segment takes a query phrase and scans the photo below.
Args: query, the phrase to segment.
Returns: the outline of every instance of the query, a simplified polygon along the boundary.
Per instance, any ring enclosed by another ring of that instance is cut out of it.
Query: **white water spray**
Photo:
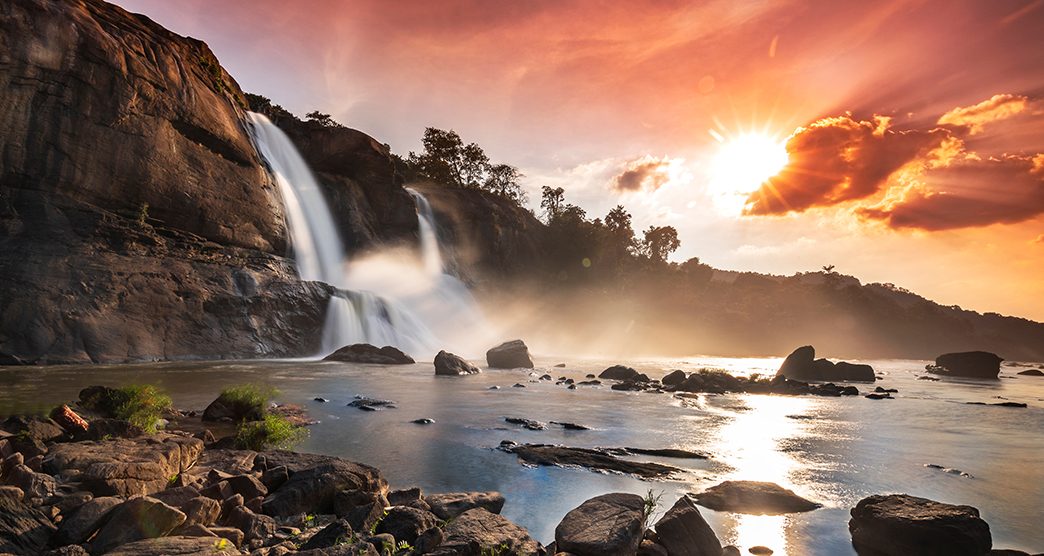
[[[277,183],[285,206],[294,256],[301,279],[322,281],[343,290],[331,299],[324,328],[322,351],[324,355],[346,345],[357,343],[394,346],[417,358],[430,356],[440,349],[456,350],[464,354],[477,354],[492,338],[487,324],[466,286],[455,277],[445,273],[433,212],[429,203],[419,192],[409,190],[417,207],[420,236],[420,257],[412,250],[389,250],[352,261],[347,261],[332,215],[318,182],[288,137],[264,115],[248,112],[255,144]]]

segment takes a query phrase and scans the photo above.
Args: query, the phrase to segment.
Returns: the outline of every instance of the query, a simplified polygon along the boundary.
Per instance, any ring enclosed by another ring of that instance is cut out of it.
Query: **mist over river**
[[[1044,459],[1044,378],[1015,375],[1026,367],[1003,366],[1000,381],[920,380],[925,361],[869,361],[883,378],[875,384],[900,390],[894,400],[739,394],[704,395],[688,400],[665,394],[612,391],[607,384],[570,389],[537,378],[545,373],[579,379],[623,362],[657,379],[671,369],[722,368],[734,374],[774,373],[780,360],[696,357],[684,360],[601,361],[539,358],[534,372],[490,370],[468,377],[436,377],[428,362],[398,367],[313,361],[182,362],[116,366],[0,368],[0,413],[40,409],[76,399],[79,389],[94,384],[154,383],[168,390],[179,409],[203,409],[225,386],[254,381],[278,387],[278,402],[300,404],[318,421],[300,450],[344,457],[380,468],[394,489],[420,485],[425,491],[499,490],[508,498],[502,515],[528,528],[535,539],[548,543],[564,514],[588,498],[610,492],[662,492],[661,513],[683,492],[697,492],[728,479],[772,481],[823,504],[823,508],[803,514],[756,516],[700,509],[724,544],[769,546],[778,555],[854,555],[847,526],[848,512],[860,498],[877,493],[905,493],[978,508],[991,528],[995,547],[1040,550],[1044,537],[1039,521],[1044,489],[1039,466]],[[514,455],[494,449],[504,440],[586,447],[682,448],[710,454],[707,460],[638,457],[686,469],[672,481],[645,481],[630,476],[598,473],[583,469],[522,466]],[[554,426],[533,432],[503,422],[508,417],[580,423],[593,430],[573,431]],[[371,412],[345,406],[357,395],[394,400],[398,408]],[[965,403],[1027,402],[1025,409]],[[926,463],[956,469],[968,476],[928,467]],[[410,422],[424,417],[436,420],[429,426]]]

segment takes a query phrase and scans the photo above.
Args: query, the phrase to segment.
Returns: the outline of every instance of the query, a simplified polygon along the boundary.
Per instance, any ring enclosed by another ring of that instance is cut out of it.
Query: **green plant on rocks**
[[[118,419],[125,420],[149,433],[154,433],[157,429],[157,424],[164,412],[172,408],[172,399],[155,385],[131,385],[112,390],[108,401],[112,416]]]
[[[235,444],[238,448],[259,451],[270,449],[291,449],[303,440],[308,435],[306,430],[291,423],[286,417],[276,414],[266,413],[260,421],[244,421],[239,424],[235,437]]]
[[[653,521],[653,517],[659,505],[664,494],[663,491],[656,493],[650,488],[644,498],[643,519],[643,527],[648,528]]]
[[[260,420],[264,415],[270,400],[279,393],[277,389],[266,385],[258,384],[241,384],[228,387],[221,391],[217,401],[228,410],[231,414],[236,416],[235,421],[249,421]]]

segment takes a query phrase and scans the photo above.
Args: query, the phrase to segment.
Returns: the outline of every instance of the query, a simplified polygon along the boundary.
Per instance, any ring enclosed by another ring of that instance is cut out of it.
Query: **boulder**
[[[193,498],[188,501],[180,508],[186,515],[186,525],[198,524],[206,526],[214,524],[217,520],[221,512],[221,503],[214,499],[201,496]]]
[[[875,382],[876,374],[871,366],[863,364],[855,364],[843,361],[835,363],[828,360],[815,358],[815,350],[813,346],[802,346],[793,351],[784,361],[775,376],[798,381],[844,381]]]
[[[521,461],[531,465],[548,466],[576,466],[601,471],[610,471],[630,474],[649,479],[664,478],[682,470],[678,468],[653,462],[637,462],[617,457],[611,450],[592,448],[584,448],[535,444],[510,445],[502,444],[501,450],[517,455]],[[618,451],[622,455],[629,455],[624,451]]]
[[[434,359],[435,375],[452,376],[475,374],[481,372],[478,368],[456,355],[443,350],[438,353]]]
[[[431,509],[432,513],[440,519],[449,520],[454,518],[471,509],[481,508],[498,515],[506,502],[504,496],[498,492],[490,491],[488,492],[469,492],[434,494],[426,496],[424,500]]]
[[[0,554],[37,554],[42,553],[55,531],[49,517],[39,510],[11,497],[0,497]]]
[[[608,368],[598,375],[599,378],[622,381],[635,381],[643,375],[634,369],[632,368],[621,365],[615,365]]]
[[[285,465],[291,473],[288,480],[264,499],[262,509],[265,514],[275,516],[290,516],[298,514],[333,514],[336,493],[346,490],[357,490],[374,493],[387,492],[387,483],[376,468],[333,457],[285,452],[270,452],[266,454],[269,465]],[[312,465],[302,470],[299,465]]]
[[[122,499],[114,497],[97,497],[86,503],[70,515],[63,519],[52,541],[52,546],[60,546],[72,544],[83,544],[95,533],[102,524],[104,519],[112,509],[123,503]]]
[[[242,495],[245,500],[249,500],[260,496],[263,497],[268,494],[268,489],[259,479],[252,475],[243,474],[234,476],[226,479],[231,489],[234,493]]]
[[[377,526],[376,532],[390,534],[399,542],[404,541],[413,546],[418,537],[426,531],[438,525],[441,520],[432,512],[405,506],[396,506],[389,509]]]
[[[438,552],[466,556],[480,556],[484,554],[492,554],[525,556],[539,553],[540,545],[530,537],[527,530],[496,514],[491,513],[483,508],[475,508],[465,512],[449,523],[443,530],[444,539],[438,548]]]
[[[147,497],[138,497],[129,500],[115,507],[106,515],[100,528],[91,542],[90,553],[95,554],[104,554],[116,547],[139,540],[165,536],[185,522],[185,514],[155,499]]]
[[[74,435],[81,435],[87,432],[89,426],[87,421],[82,418],[68,406],[63,404],[54,408],[50,413],[51,419],[67,432]]]
[[[408,505],[422,498],[422,491],[418,486],[406,489],[401,489],[390,491],[387,495],[387,499],[390,505],[394,506],[399,505]]]
[[[760,515],[775,515],[789,513],[811,511],[822,506],[799,496],[792,491],[770,482],[744,481],[725,481],[694,496],[696,503],[715,510]]]
[[[1016,373],[1019,375],[1026,376],[1035,376],[1039,377],[1044,376],[1044,371],[1037,369],[1030,369],[1026,370]]]
[[[687,375],[684,371],[676,370],[667,374],[661,379],[661,383],[665,386],[677,386],[683,383],[687,379]]]
[[[343,542],[348,539],[352,538],[355,533],[352,527],[347,521],[342,519],[331,523],[317,532],[304,543],[300,547],[301,550],[310,550],[327,548]]]
[[[679,498],[672,508],[656,523],[655,528],[659,543],[665,548],[669,556],[720,556],[722,552],[722,546],[713,531],[704,519],[691,498],[687,495]]]
[[[521,368],[534,368],[534,364],[531,357],[527,345],[521,340],[511,340],[503,343],[488,350],[486,354],[487,363],[490,368],[500,368],[504,369]]]
[[[238,423],[244,421],[258,421],[263,419],[264,408],[259,405],[252,404],[245,400],[229,396],[223,392],[203,410],[202,420],[206,422],[227,421]]]
[[[335,515],[342,518],[356,531],[369,531],[382,519],[385,509],[389,504],[381,492],[358,490],[341,490],[335,494],[333,508]]]
[[[415,360],[398,349],[391,346],[377,347],[373,345],[363,343],[344,346],[324,358],[325,361],[333,361],[357,363],[391,365],[414,364]]]
[[[170,536],[172,537],[151,538],[128,543],[120,546],[105,554],[108,556],[194,556],[211,555],[216,556],[241,554],[235,545],[223,538],[212,537]]]
[[[566,552],[579,556],[629,556],[635,554],[642,540],[645,516],[645,504],[643,498],[634,494],[612,493],[593,498],[567,513],[555,530],[556,549],[560,552]]]
[[[136,439],[120,439],[98,442],[90,441],[55,444],[42,464],[45,472],[53,474],[76,472],[83,488],[96,496],[119,496],[146,495],[155,493],[166,488],[171,478],[189,469],[196,461],[203,449],[203,443],[199,439],[169,434],[162,433]]]
[[[993,353],[982,351],[971,351],[943,354],[936,358],[935,364],[927,367],[928,371],[935,374],[950,376],[989,379],[998,379],[1002,358]]]
[[[227,524],[238,529],[244,533],[244,541],[249,542],[257,539],[265,540],[275,534],[277,527],[275,520],[271,517],[263,514],[257,514],[243,506],[238,506],[232,509],[227,519]]]
[[[886,556],[897,556],[914,554],[928,556],[983,556],[992,549],[992,539],[988,524],[980,518],[978,510],[970,506],[948,504],[903,494],[869,496],[863,499],[852,509],[849,525],[853,545],[859,553]]]

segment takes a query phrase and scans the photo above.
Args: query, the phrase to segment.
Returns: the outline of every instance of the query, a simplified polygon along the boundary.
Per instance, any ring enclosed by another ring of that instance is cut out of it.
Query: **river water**
[[[203,409],[224,386],[248,382],[267,383],[281,390],[277,401],[304,405],[318,421],[300,450],[340,456],[379,467],[394,489],[420,485],[425,491],[498,490],[508,498],[502,514],[529,529],[535,538],[547,544],[564,514],[588,498],[608,492],[663,493],[660,511],[667,509],[681,493],[699,491],[728,479],[773,481],[825,506],[812,512],[782,516],[754,516],[700,509],[724,544],[769,546],[778,555],[853,555],[847,528],[848,510],[869,494],[899,492],[978,507],[991,529],[995,547],[1044,551],[1044,530],[1040,523],[1044,484],[1044,378],[1015,375],[1026,367],[1003,367],[1001,381],[950,380],[920,381],[925,361],[868,361],[884,378],[876,384],[900,389],[895,400],[747,395],[709,395],[683,400],[668,394],[617,392],[605,386],[570,389],[536,378],[543,373],[580,379],[621,361],[539,359],[537,372],[490,370],[468,377],[435,377],[430,363],[393,367],[313,361],[180,362],[137,365],[30,368],[0,368],[0,414],[23,410],[38,410],[75,399],[80,388],[93,384],[155,383],[168,390],[178,408]],[[709,461],[643,457],[687,470],[670,481],[642,481],[633,477],[566,468],[520,466],[515,456],[495,449],[502,440],[590,447],[682,448],[709,453]],[[695,357],[687,360],[643,360],[625,363],[656,378],[675,368],[718,367],[736,374],[773,373],[781,360]],[[553,426],[544,431],[529,431],[503,422],[509,416],[584,424],[593,430],[569,431]],[[358,395],[394,400],[398,408],[368,413],[345,405]],[[1005,400],[1028,403],[1027,409],[966,404]],[[926,463],[961,470],[971,478],[928,467]],[[436,420],[431,426],[410,423],[423,416]],[[312,401],[315,396],[329,399],[328,404]],[[566,369],[551,367],[564,360]]]

